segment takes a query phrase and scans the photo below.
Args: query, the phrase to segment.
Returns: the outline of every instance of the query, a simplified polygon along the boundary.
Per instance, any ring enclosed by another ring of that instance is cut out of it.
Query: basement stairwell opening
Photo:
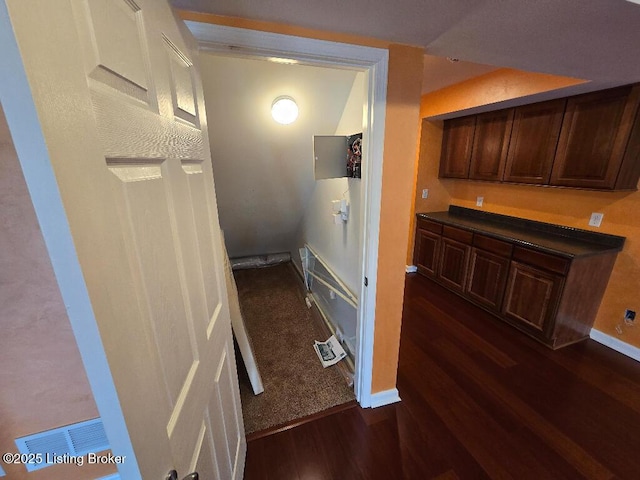
[[[276,266],[234,271],[242,312],[266,391],[252,398],[250,385],[240,386],[247,433],[251,434],[336,405],[354,400],[353,371],[356,361],[357,293],[361,288],[366,155],[362,159],[363,178],[337,178],[318,180],[314,178],[313,135],[368,135],[365,126],[368,76],[362,70],[324,67],[306,64],[283,64],[260,58],[241,58],[203,51],[200,60],[219,216],[230,260],[237,266],[253,256],[261,266],[277,257]],[[333,271],[341,286],[332,290],[322,283],[326,278],[314,278],[310,296],[318,305],[346,297],[352,303],[338,314],[346,318],[327,328],[322,314],[306,305],[302,261],[298,251],[306,245],[328,268],[323,272]],[[351,358],[341,361],[351,367],[334,366],[323,369],[313,349],[313,340],[326,341],[332,333],[341,339]],[[273,121],[270,111],[273,99],[282,95],[294,97],[299,107],[299,116],[294,123],[284,126]],[[297,359],[305,351],[316,366],[306,368],[306,374],[318,367],[318,376],[301,378],[290,373],[291,364],[309,361]],[[286,382],[302,387],[301,397],[260,403],[259,397],[287,391]],[[332,201],[350,206],[347,222],[336,223]],[[259,344],[273,345],[272,336],[286,339],[283,353],[275,354],[265,347],[261,356]],[[280,379],[271,381],[265,377],[268,369],[278,372]],[[326,376],[332,376],[336,393],[330,395]],[[287,404],[288,417],[274,411]],[[288,326],[275,334],[277,323]],[[245,368],[240,364],[241,385]],[[282,251],[292,262],[283,262]],[[269,321],[265,316],[269,311],[273,315]],[[336,397],[327,402],[322,396]],[[248,411],[257,421],[249,420]]]

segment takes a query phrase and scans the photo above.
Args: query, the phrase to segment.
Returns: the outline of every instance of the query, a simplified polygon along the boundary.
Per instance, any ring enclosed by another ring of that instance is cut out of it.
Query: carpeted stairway
[[[302,283],[292,265],[288,263],[264,268],[234,271],[243,318],[255,351],[256,359],[265,389],[262,394],[254,396],[243,364],[238,359],[238,368],[244,423],[247,434],[288,423],[295,420],[353,400],[355,395],[335,366],[323,369],[312,346],[315,340],[324,341],[322,331],[314,323],[304,300]]]

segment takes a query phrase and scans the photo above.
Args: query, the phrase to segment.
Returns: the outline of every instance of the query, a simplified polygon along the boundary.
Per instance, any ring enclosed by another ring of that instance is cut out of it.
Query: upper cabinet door
[[[504,181],[534,184],[548,184],[550,177],[555,153],[559,138],[566,101],[566,98],[523,106],[515,109],[512,132],[508,150]]]
[[[638,90],[632,91],[631,86],[618,88],[574,97],[568,100],[550,183],[561,186],[610,189],[614,188],[638,105]]]
[[[444,132],[439,176],[442,178],[469,178],[469,164],[473,142],[476,119],[476,116],[471,116],[448,120],[444,122]]]
[[[497,181],[502,180],[513,120],[513,109],[509,109],[481,114],[477,116],[469,176],[469,179]]]

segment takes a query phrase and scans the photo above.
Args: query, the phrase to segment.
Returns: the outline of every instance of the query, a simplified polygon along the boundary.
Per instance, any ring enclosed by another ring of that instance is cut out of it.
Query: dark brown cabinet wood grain
[[[492,310],[498,312],[501,308],[507,274],[509,270],[509,259],[474,247],[471,253],[467,286],[466,293],[470,298]]]
[[[561,186],[613,189],[615,185],[631,131],[638,106],[638,92],[632,92],[632,88],[628,86],[569,98],[567,104],[550,183]]]
[[[469,178],[475,180],[498,181],[502,179],[506,160],[513,118],[513,109],[485,113],[477,115],[475,131],[469,173]]]
[[[443,237],[441,241],[441,249],[440,260],[437,273],[437,278],[444,284],[453,290],[462,292],[465,287],[466,276],[469,256],[471,248],[463,243],[452,239]]]
[[[451,178],[468,178],[475,128],[476,119],[474,115],[470,117],[464,117],[447,121],[444,126],[443,139],[440,167],[440,177]]]
[[[558,348],[587,338],[594,321],[617,255],[616,249],[598,251],[585,256],[571,257],[553,254],[509,239],[499,239],[484,232],[419,218],[416,234],[414,259],[419,273],[430,278],[552,348]]]
[[[640,175],[640,84],[637,84],[549,101],[445,120],[442,152],[440,162],[440,177],[605,190],[636,190]]]
[[[634,123],[620,171],[616,183],[616,189],[625,190],[637,190],[638,182],[640,178],[640,106],[639,108]]]
[[[561,99],[519,107],[515,110],[503,180],[507,182],[513,182],[535,184],[545,184],[549,182],[553,162],[559,137],[566,100]]]
[[[419,272],[425,275],[433,277],[436,275],[441,236],[423,229],[418,229],[417,234],[415,247],[416,255],[416,266]]]
[[[532,266],[513,261],[511,265],[504,302],[503,313],[506,318],[516,322],[522,327],[531,328],[539,332],[548,334],[552,325],[553,318],[558,305],[559,297],[563,281],[563,277]]]

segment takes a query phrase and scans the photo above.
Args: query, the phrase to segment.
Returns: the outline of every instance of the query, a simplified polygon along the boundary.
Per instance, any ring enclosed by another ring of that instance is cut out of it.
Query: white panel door
[[[168,470],[177,469],[180,478],[197,469],[202,479],[242,478],[246,447],[239,397],[223,265],[223,258],[201,85],[194,57],[195,43],[181,21],[175,19],[166,0],[6,0],[7,6],[33,97],[91,303],[141,475],[145,480],[164,479]]]

